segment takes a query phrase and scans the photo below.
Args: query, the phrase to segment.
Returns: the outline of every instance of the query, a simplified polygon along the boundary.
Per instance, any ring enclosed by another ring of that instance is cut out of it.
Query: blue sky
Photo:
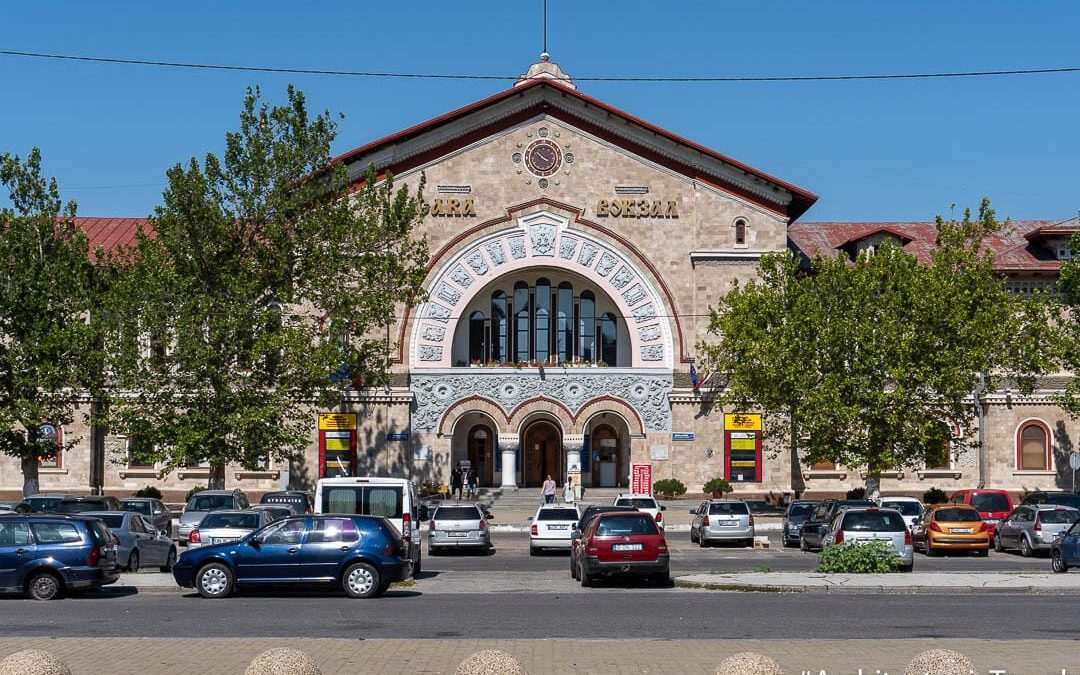
[[[989,196],[1004,217],[1065,219],[1076,215],[1080,201],[1080,73],[1018,77],[872,82],[681,84],[580,82],[581,91],[822,196],[805,220],[921,220]],[[1065,67],[1080,66],[1076,42],[1080,22],[1080,2],[721,2],[549,0],[549,52],[571,76],[807,75]],[[272,99],[281,100],[290,81],[307,94],[313,109],[345,113],[335,151],[346,150],[497,92],[511,82],[378,79],[199,71],[0,57],[0,150],[25,154],[32,146],[42,147],[47,171],[58,178],[65,196],[77,198],[80,215],[147,216],[159,200],[166,167],[220,147],[225,131],[234,128],[245,85],[259,84]],[[346,2],[55,2],[39,0],[0,5],[0,49],[129,58],[308,68],[509,75],[520,74],[541,52],[541,0]]]

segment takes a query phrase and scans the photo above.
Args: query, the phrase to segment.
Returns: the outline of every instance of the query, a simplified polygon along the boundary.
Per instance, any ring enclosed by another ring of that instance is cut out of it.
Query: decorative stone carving
[[[506,261],[505,253],[500,241],[496,241],[486,244],[486,249],[491,259],[496,266],[504,264]]]
[[[621,289],[631,282],[634,278],[633,274],[627,267],[623,266],[612,278],[611,282],[616,288]]]
[[[560,241],[560,257],[567,260],[572,260],[577,247],[578,241],[572,238],[563,236]]]
[[[647,303],[633,309],[632,311],[637,323],[642,323],[656,318],[655,306],[651,303]]]
[[[518,236],[508,238],[508,242],[512,257],[515,259],[523,259],[526,255],[525,241],[524,237]]]
[[[597,273],[603,276],[607,276],[618,262],[616,258],[610,254],[605,252],[602,256],[596,268]]]
[[[427,345],[420,345],[419,355],[420,361],[440,361],[442,358],[443,348],[439,346]]]
[[[433,319],[440,322],[445,323],[450,319],[450,310],[436,303],[428,303],[427,318]]]
[[[478,276],[482,276],[486,274],[488,270],[488,266],[481,252],[478,250],[475,251],[467,257],[466,262]]]
[[[640,284],[635,284],[622,294],[627,303],[631,306],[635,305],[646,297],[646,293]]]
[[[648,345],[646,346],[642,346],[640,350],[642,361],[659,361],[663,359],[664,350],[662,345]]]
[[[590,267],[592,264],[598,252],[597,247],[587,242],[586,241],[581,248],[578,258],[578,263],[586,267]]]
[[[461,293],[446,284],[440,284],[435,296],[453,306],[456,305],[461,298]]]
[[[568,452],[580,452],[584,447],[584,435],[578,434],[564,434],[562,440],[563,448]]]
[[[433,342],[441,342],[444,340],[446,329],[442,327],[428,325],[424,326],[421,336],[422,339]]]
[[[473,280],[471,276],[459,265],[454,267],[450,274],[451,279],[456,283],[463,288],[467,288],[472,284]]]
[[[651,342],[660,339],[661,335],[662,335],[660,326],[657,324],[646,326],[639,327],[639,336],[642,342]]]
[[[543,256],[549,256],[553,255],[555,244],[555,239],[556,229],[554,225],[545,223],[531,225],[530,232],[533,254]]]

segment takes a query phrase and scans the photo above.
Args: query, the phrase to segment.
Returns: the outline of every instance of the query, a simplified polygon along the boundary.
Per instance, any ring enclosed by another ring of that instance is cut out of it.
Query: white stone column
[[[562,440],[565,453],[566,453],[566,466],[567,478],[573,481],[575,501],[580,500],[581,496],[581,455],[584,445],[584,435],[574,434],[572,435],[564,435]]]
[[[520,437],[516,434],[498,434],[498,447],[501,453],[501,488],[517,488],[516,481],[516,454],[520,444]]]

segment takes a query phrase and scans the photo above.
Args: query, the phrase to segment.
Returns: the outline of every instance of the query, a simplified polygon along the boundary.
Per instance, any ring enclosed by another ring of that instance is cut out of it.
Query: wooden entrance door
[[[476,425],[469,431],[468,440],[468,456],[472,468],[476,470],[479,486],[491,486],[493,483],[495,435],[489,427],[482,425]]]
[[[560,485],[564,479],[564,462],[561,441],[561,432],[554,424],[544,421],[537,421],[528,426],[523,435],[523,445],[524,481],[526,487],[540,487],[549,474]]]
[[[610,425],[602,425],[595,428],[590,435],[592,458],[592,485],[600,487],[618,487],[620,477],[624,475],[626,469],[623,465],[623,456],[616,431]]]

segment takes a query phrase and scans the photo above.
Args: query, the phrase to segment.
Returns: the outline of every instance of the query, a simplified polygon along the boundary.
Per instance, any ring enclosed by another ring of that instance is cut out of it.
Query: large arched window
[[[469,324],[469,358],[471,362],[484,362],[488,359],[486,346],[487,340],[485,315],[479,311],[475,311],[470,315]]]
[[[514,340],[515,360],[519,362],[526,362],[530,360],[530,309],[529,288],[527,283],[519,280],[514,287],[513,305],[515,320],[515,336]]]
[[[551,333],[552,301],[550,280],[541,278],[536,281],[535,292],[535,331],[534,335],[535,353],[535,359],[542,363],[547,363],[550,355]]]
[[[1017,469],[1023,471],[1049,471],[1051,466],[1050,453],[1050,437],[1049,430],[1045,424],[1040,421],[1033,420],[1022,424],[1017,433]]]
[[[611,366],[617,365],[617,324],[615,316],[610,313],[605,313],[601,319],[600,328],[600,339],[601,343],[600,358],[606,365]]]
[[[558,285],[557,300],[557,359],[560,363],[573,361],[573,286],[568,282],[563,282]]]
[[[495,291],[491,297],[491,315],[492,319],[491,330],[491,361],[502,362],[508,359],[507,336],[507,298],[504,291]]]
[[[578,337],[579,347],[579,359],[586,361],[592,361],[596,359],[595,342],[595,329],[596,319],[594,294],[590,291],[583,291],[579,303]]]

